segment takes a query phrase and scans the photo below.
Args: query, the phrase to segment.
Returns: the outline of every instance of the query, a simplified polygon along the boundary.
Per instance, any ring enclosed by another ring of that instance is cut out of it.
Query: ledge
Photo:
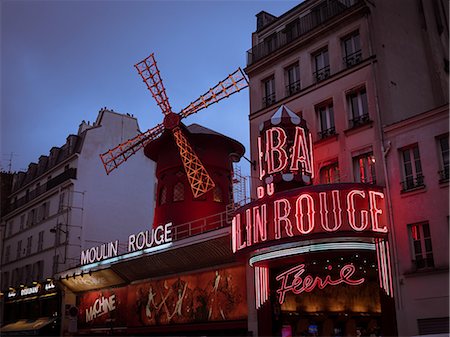
[[[344,130],[344,133],[346,136],[354,134],[371,128],[373,127],[374,122],[375,121],[371,120],[365,123]]]
[[[411,189],[405,190],[401,190],[400,193],[401,197],[407,197],[418,194],[427,192],[426,185],[422,185]]]
[[[340,134],[336,133],[335,134],[328,136],[324,138],[322,138],[314,142],[314,145],[321,145],[330,143],[337,140],[339,135]]]

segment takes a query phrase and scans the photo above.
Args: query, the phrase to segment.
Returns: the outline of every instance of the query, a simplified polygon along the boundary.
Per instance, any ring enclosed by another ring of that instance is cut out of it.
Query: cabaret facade
[[[448,5],[440,2],[344,1],[305,1],[278,17],[263,11],[257,15],[257,27],[252,36],[252,48],[248,50],[246,72],[249,78],[251,155],[256,167],[252,172],[252,197],[256,200],[238,212],[233,223],[233,247],[236,255],[244,257],[248,264],[249,329],[259,335],[356,335],[361,334],[408,335],[448,333],[448,31]]]

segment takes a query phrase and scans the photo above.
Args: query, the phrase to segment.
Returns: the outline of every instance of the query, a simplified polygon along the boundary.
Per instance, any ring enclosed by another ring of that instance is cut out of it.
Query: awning
[[[6,336],[9,335],[38,335],[39,330],[50,324],[54,322],[58,318],[52,317],[43,317],[36,319],[22,319],[12,323],[7,324],[0,328],[1,334]]]

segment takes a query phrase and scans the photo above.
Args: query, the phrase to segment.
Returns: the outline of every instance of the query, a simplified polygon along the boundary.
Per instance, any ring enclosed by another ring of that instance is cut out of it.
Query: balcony
[[[330,67],[329,65],[317,70],[313,73],[315,81],[318,82],[322,81],[330,77]]]
[[[401,192],[405,192],[425,187],[424,180],[424,176],[420,174],[415,177],[408,177],[403,181],[401,183],[401,188],[402,186]]]
[[[335,0],[333,1],[328,1],[325,5],[315,8],[308,14],[298,19],[295,25],[291,25],[283,30],[270,36],[270,43],[263,41],[247,51],[247,66],[250,66],[256,62],[285,46],[297,40],[301,37],[315,28],[335,17],[349,10],[363,1],[358,0],[354,1],[348,1],[349,5],[346,5],[339,1]]]
[[[76,168],[70,168],[59,175],[50,180],[45,184],[31,191],[23,197],[8,205],[6,213],[9,213],[31,201],[35,199],[39,196],[53,188],[57,186],[70,179],[76,179],[77,172]]]
[[[447,164],[442,171],[441,169],[438,173],[439,175],[439,183],[448,182],[449,180],[449,167]]]
[[[264,108],[268,107],[276,103],[276,98],[275,93],[273,93],[268,95],[264,97],[263,98],[263,102],[262,100],[263,108]]]
[[[362,54],[361,50],[359,50],[351,54],[347,55],[343,58],[344,67],[347,68],[353,67],[355,65],[361,62],[362,60]]]
[[[335,127],[332,127],[325,130],[320,131],[319,130],[318,135],[320,139],[324,139],[334,135],[336,134],[335,129]]]
[[[293,95],[301,90],[300,81],[296,81],[296,82],[288,84],[286,87],[286,97],[292,96]]]
[[[365,114],[363,115],[357,116],[350,120],[350,127],[353,128],[363,125],[364,125],[370,122],[369,114]]]

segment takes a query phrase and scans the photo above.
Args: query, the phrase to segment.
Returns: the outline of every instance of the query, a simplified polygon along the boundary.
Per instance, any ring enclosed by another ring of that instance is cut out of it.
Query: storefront
[[[254,293],[253,311],[257,324],[258,336],[325,336],[396,335],[392,277],[384,194],[383,188],[372,184],[348,183],[314,185],[314,165],[313,144],[305,121],[283,106],[260,127],[260,135],[258,139],[260,184],[257,188],[257,200],[236,211],[232,224],[232,247],[235,254],[247,262],[254,279],[248,285],[248,292]]]
[[[49,279],[44,283],[38,283],[16,289],[11,289],[5,295],[4,311],[6,324],[2,327],[2,335],[41,335],[45,336],[52,335],[59,335],[60,330],[61,304],[61,292],[58,286],[53,280]]]

